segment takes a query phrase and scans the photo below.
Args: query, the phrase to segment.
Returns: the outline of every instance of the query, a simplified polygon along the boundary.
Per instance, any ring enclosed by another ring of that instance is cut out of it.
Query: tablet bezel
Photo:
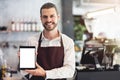
[[[35,57],[34,55],[35,59],[34,57],[34,62],[35,64],[36,62],[36,54],[35,54],[36,50],[35,46],[19,46],[19,50],[20,52],[22,48],[25,49],[33,49],[34,48],[35,49],[34,53]],[[19,68],[20,70],[31,69],[35,69],[36,68],[36,64],[34,66],[34,67],[29,68],[31,67],[21,67],[21,63],[20,62],[21,56],[19,58]],[[27,58],[29,57],[28,55]],[[18,54],[20,55],[22,54]]]

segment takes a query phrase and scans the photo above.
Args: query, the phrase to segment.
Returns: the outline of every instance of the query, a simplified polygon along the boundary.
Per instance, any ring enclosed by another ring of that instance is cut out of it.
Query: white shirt
[[[3,56],[3,52],[1,48],[0,49],[0,56]]]
[[[60,34],[62,37],[64,49],[64,60],[63,67],[57,68],[55,68],[51,70],[46,70],[46,79],[50,79],[63,78],[72,78],[74,74],[75,70],[75,55],[74,44],[73,40],[64,34],[60,33]],[[50,40],[46,39],[42,34],[42,36],[41,40],[42,38],[41,47],[56,46],[61,46],[60,43],[60,37],[58,37],[52,40]],[[30,46],[36,46],[36,50],[38,46],[38,41],[40,36],[40,32],[39,34],[37,34],[34,36],[30,38],[29,37],[28,44]]]

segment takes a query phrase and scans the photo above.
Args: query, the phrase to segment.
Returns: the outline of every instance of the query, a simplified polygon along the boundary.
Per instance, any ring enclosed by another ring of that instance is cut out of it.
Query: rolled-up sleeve
[[[75,54],[74,45],[74,41],[70,38],[65,35],[61,34],[62,36],[63,43],[64,47],[64,59],[63,66],[58,68],[55,68],[50,70],[46,70],[46,79],[55,79],[68,78],[72,78],[74,74],[75,70]],[[36,46],[37,49],[38,45],[38,42],[39,36],[37,36],[39,35],[35,36],[29,39],[27,44],[29,45]],[[45,45],[40,45],[43,46],[47,46]]]
[[[63,41],[64,45],[63,43],[64,47],[64,55],[65,53],[64,60],[63,67],[57,68],[50,70],[46,70],[46,78],[48,79],[52,79],[61,78],[59,79],[64,78],[72,78],[74,74],[75,70],[75,55],[74,44],[73,40],[67,37],[66,39],[66,36],[63,36]]]

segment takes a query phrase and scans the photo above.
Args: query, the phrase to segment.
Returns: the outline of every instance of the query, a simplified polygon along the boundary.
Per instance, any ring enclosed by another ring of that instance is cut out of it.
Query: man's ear
[[[41,17],[40,15],[40,19],[41,21]]]
[[[60,14],[58,14],[58,19],[60,19]]]

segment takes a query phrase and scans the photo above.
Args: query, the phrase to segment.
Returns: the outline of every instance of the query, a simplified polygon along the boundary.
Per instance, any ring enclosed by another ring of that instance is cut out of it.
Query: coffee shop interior
[[[120,0],[68,0],[36,0],[0,0],[0,58],[4,60],[6,66],[14,73],[18,70],[18,63],[19,61],[17,53],[19,49],[19,46],[23,46],[26,45],[26,42],[29,37],[43,30],[43,28],[39,18],[39,9],[42,4],[46,2],[52,2],[56,4],[61,17],[60,16],[59,30],[73,39],[75,44],[75,49],[76,69],[76,73],[72,80],[120,80],[120,76],[117,74],[120,74],[120,26],[119,28],[120,22]],[[0,68],[2,68],[1,64],[0,63]],[[3,58],[1,58],[2,55]],[[112,75],[113,77],[110,76]]]

